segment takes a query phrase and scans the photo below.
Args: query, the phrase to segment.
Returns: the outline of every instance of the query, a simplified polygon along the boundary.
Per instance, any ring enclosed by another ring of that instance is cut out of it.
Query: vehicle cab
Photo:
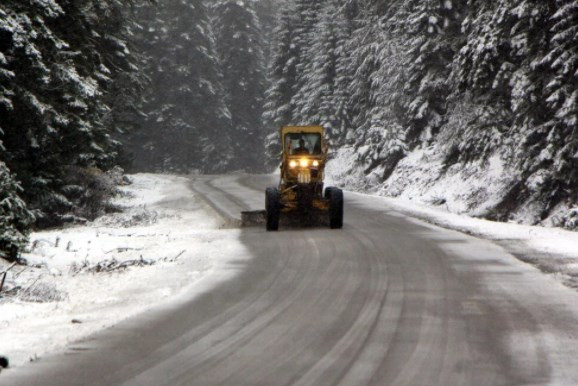
[[[287,126],[282,128],[283,155],[282,170],[282,176],[285,181],[293,183],[304,184],[308,184],[323,180],[323,169],[326,158],[326,153],[327,149],[323,135],[324,129],[320,126]]]

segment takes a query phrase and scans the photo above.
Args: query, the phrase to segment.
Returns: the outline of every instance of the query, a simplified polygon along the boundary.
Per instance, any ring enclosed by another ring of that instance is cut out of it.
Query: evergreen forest
[[[578,204],[578,0],[289,0],[281,4],[274,33],[264,116],[268,127],[292,124],[319,123],[329,130],[340,168],[333,178],[345,187],[412,199],[420,198],[430,204],[445,206],[470,215],[497,220],[558,226],[571,223]],[[275,135],[269,135],[266,148],[272,161],[279,148]]]
[[[344,166],[332,174],[338,185],[400,197],[412,189],[425,197],[440,183],[455,185],[468,214],[503,221],[564,225],[572,208],[578,207],[578,0],[1,0],[0,5],[0,253],[14,257],[25,244],[29,230],[89,220],[108,210],[107,199],[113,194],[119,166],[130,172],[198,173],[269,172],[278,167],[278,128],[283,125],[320,124],[328,130],[334,162]],[[440,205],[451,199],[437,192],[431,203]],[[471,187],[460,191],[456,179]]]

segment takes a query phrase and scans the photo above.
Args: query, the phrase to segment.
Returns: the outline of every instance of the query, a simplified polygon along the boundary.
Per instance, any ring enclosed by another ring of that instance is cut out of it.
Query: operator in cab
[[[299,147],[295,148],[293,151],[293,155],[308,155],[310,154],[309,150],[305,147],[305,142],[303,138],[302,137],[299,141]]]

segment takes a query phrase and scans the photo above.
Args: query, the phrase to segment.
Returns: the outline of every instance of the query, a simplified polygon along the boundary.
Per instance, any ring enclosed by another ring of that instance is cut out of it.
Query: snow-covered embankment
[[[121,213],[108,215],[86,225],[34,233],[31,237],[31,251],[23,256],[29,263],[27,267],[17,266],[10,270],[0,298],[0,354],[9,357],[11,366],[18,366],[25,362],[62,349],[69,343],[101,330],[186,292],[190,297],[190,286],[202,278],[209,280],[211,269],[228,258],[244,253],[238,238],[238,230],[220,229],[221,221],[187,186],[189,182],[185,177],[140,174],[132,176],[133,184],[122,189],[127,194],[116,202],[126,209]],[[8,266],[5,262],[0,262],[0,273]]]

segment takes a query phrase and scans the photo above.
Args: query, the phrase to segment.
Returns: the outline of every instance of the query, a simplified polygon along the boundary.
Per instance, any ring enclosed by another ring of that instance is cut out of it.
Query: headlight
[[[319,167],[320,164],[318,160],[314,160],[312,164],[313,167]]]
[[[309,164],[309,160],[307,159],[302,159],[299,161],[299,165],[302,167],[307,167]]]
[[[298,164],[297,161],[293,160],[292,159],[289,163],[289,167],[292,169],[296,168]]]

